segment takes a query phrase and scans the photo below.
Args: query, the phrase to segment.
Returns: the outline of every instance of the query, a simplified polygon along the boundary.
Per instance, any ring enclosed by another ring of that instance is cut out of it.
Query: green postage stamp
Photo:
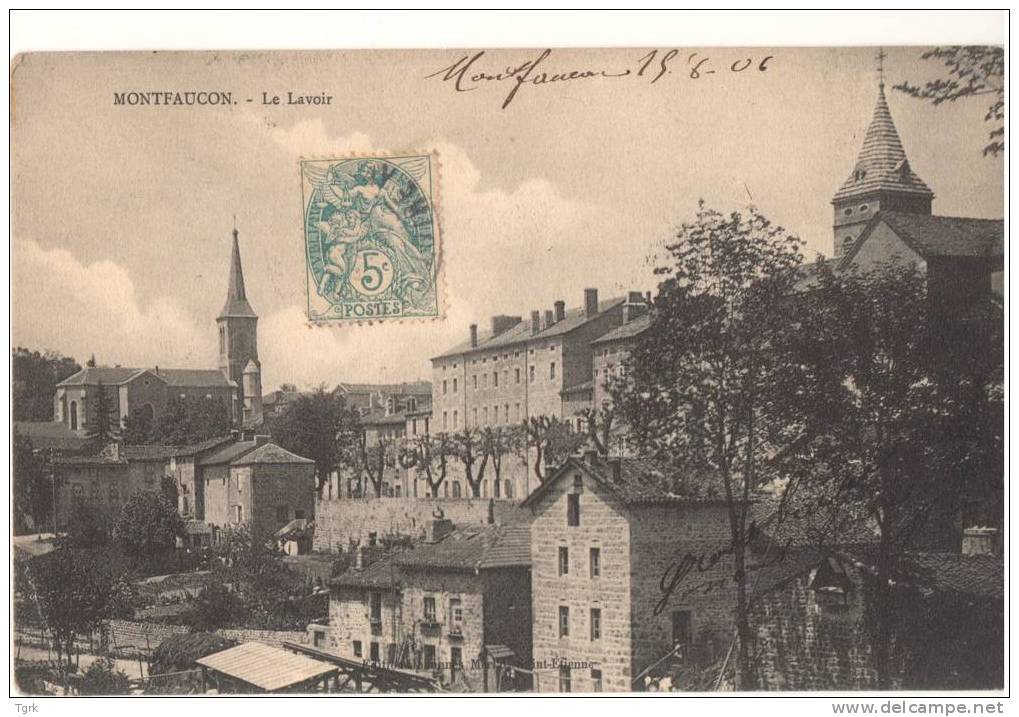
[[[439,229],[434,202],[436,195],[436,166],[434,155],[382,156],[301,161],[304,214],[303,224],[307,265],[308,318],[314,323],[327,323],[437,317],[440,313],[438,288]]]

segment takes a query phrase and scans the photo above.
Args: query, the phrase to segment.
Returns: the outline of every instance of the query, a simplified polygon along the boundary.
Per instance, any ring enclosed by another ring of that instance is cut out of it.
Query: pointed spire
[[[885,97],[882,53],[878,54],[880,75],[877,102],[857,160],[849,177],[834,196],[834,200],[887,190],[914,195],[933,197],[933,191],[912,171],[894,123]]]
[[[239,246],[238,231],[235,226],[232,232],[233,238],[227,300],[218,318],[233,317],[255,317],[256,315],[246,298]]]

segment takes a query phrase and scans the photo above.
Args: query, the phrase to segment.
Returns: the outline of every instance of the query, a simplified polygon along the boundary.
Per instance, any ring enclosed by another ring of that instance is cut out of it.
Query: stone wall
[[[433,514],[438,507],[457,526],[487,523],[489,501],[485,499],[461,499],[396,497],[359,499],[318,500],[315,510],[315,522],[314,550],[322,552],[339,552],[337,548],[347,551],[351,540],[367,545],[371,532],[380,538],[386,535],[400,534],[418,538],[433,519]],[[525,509],[520,508],[518,502],[494,501],[495,520],[500,523],[516,520],[525,515]]]

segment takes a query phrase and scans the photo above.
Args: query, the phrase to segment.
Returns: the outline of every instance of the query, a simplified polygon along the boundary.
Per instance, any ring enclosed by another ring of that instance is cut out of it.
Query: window
[[[688,610],[677,610],[672,612],[672,636],[673,644],[689,645],[692,641],[692,611]]]
[[[276,518],[277,522],[283,522],[287,520],[288,515],[288,511],[287,506],[277,506],[276,511]]]
[[[848,207],[844,209],[844,216],[848,216],[852,215],[853,211],[853,209]]]
[[[296,510],[295,509],[294,514],[295,519],[303,519],[305,518],[305,514],[303,510]]]
[[[590,639],[593,641],[601,639],[601,608],[590,608]]]
[[[513,491],[513,483],[508,479],[504,481],[503,492],[505,498],[510,499],[514,498]]]
[[[559,692],[567,693],[571,691],[570,667],[567,665],[561,665],[559,671]]]
[[[430,623],[436,623],[436,603],[434,597],[424,597],[423,603],[424,615],[424,621]]]
[[[453,427],[454,429],[458,427],[458,411],[454,409],[453,414]]]
[[[76,401],[72,401],[70,404],[69,414],[70,420],[70,426],[71,430],[78,430],[78,420],[77,405],[78,405]]]
[[[243,522],[243,507],[239,505],[235,506],[235,520],[234,522],[239,524]]]
[[[561,576],[569,574],[569,558],[568,547],[560,546],[558,549],[558,574]]]
[[[352,644],[353,651],[354,657],[362,657],[362,643],[358,640],[354,640]]]
[[[448,392],[448,387],[447,380],[444,379],[442,383],[442,392],[445,396]]]
[[[571,527],[575,527],[580,525],[580,495],[576,494],[570,494],[566,497],[568,501],[567,506],[567,524]]]
[[[504,384],[508,384],[508,369],[504,369],[503,372],[503,382]]]
[[[377,624],[381,623],[382,596],[381,593],[374,592],[370,594],[370,623]]]
[[[461,487],[459,482],[453,482],[452,496],[456,498],[461,497]]]
[[[474,408],[473,409],[473,422],[475,426],[478,424],[478,408],[476,407]]]
[[[459,634],[462,630],[463,618],[462,603],[460,598],[451,598],[449,603],[450,625],[450,632],[454,634]]]
[[[455,395],[458,391],[458,379],[454,377],[452,385],[452,391]]]
[[[521,382],[521,372],[519,368],[515,368],[515,383],[518,384]]]
[[[373,662],[379,662],[380,658],[379,643],[373,641],[370,646],[370,660]]]
[[[515,403],[514,408],[514,420],[519,421],[521,417],[520,403]]]
[[[483,388],[488,388],[488,374],[486,373],[482,375],[483,384]]]
[[[569,608],[566,606],[559,606],[559,637],[569,637]]]
[[[867,212],[869,208],[867,204],[864,204],[859,207],[859,211],[862,213],[866,213]]]
[[[450,668],[451,680],[455,680],[457,672],[463,669],[462,656],[462,647],[450,647]]]
[[[529,382],[533,383],[535,380],[535,368],[532,364],[529,368]]]
[[[550,380],[554,380],[556,377],[556,366],[555,362],[551,362],[550,365]]]
[[[489,420],[489,413],[488,408],[487,406],[483,408],[483,415],[484,423],[487,424]]]
[[[590,578],[595,578],[600,577],[600,548],[594,547],[590,549]]]
[[[602,673],[600,669],[591,668],[591,674],[592,692],[602,692]]]
[[[509,403],[506,404],[504,404],[504,423],[509,423],[510,419]]]
[[[472,376],[473,384],[473,388],[476,390],[478,387],[477,373]]]
[[[434,669],[436,665],[436,646],[427,644],[423,646],[423,660],[425,669]]]
[[[444,430],[448,428],[448,416],[446,411],[443,411],[442,418],[442,426]]]
[[[493,386],[498,388],[499,384],[499,375],[498,371],[493,371]]]

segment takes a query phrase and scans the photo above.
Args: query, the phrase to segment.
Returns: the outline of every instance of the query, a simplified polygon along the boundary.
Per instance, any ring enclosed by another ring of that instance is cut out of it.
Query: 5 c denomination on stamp
[[[304,229],[308,284],[308,318],[319,323],[439,317],[439,294],[437,290],[439,231],[434,203],[436,178],[433,154],[412,156],[382,156],[324,160],[305,160],[301,162],[304,207]]]

